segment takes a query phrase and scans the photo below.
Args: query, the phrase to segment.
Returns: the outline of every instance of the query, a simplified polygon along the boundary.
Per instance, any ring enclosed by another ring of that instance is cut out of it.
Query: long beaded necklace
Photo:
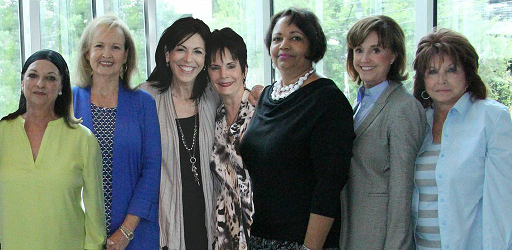
[[[184,146],[190,157],[191,169],[195,179],[195,182],[200,186],[199,178],[198,176],[196,164],[197,159],[195,157],[196,145],[195,143],[198,130],[197,128],[198,106],[198,101],[195,101],[194,127],[194,130],[192,144],[190,148],[188,147],[187,146],[182,128],[178,118],[177,113],[175,107],[175,103],[171,93],[171,97],[173,105],[173,109],[181,136],[181,140]]]
[[[313,68],[298,79],[296,83],[290,84],[286,86],[282,86],[282,79],[280,79],[274,84],[273,89],[271,96],[272,99],[276,101],[285,98],[297,90],[302,86],[304,82],[315,70],[314,68]]]

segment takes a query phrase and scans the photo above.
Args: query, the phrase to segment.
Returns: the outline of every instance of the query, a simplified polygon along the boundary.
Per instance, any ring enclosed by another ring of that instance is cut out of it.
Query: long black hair
[[[72,94],[69,70],[66,62],[62,56],[58,52],[51,50],[45,49],[36,52],[29,57],[24,64],[21,73],[21,79],[23,82],[23,78],[29,66],[34,62],[38,60],[47,60],[56,66],[62,78],[62,94],[57,96],[55,103],[54,110],[55,114],[59,117],[63,117],[66,123],[69,127],[73,127],[72,125],[81,122],[75,118],[74,118],[72,106]],[[26,102],[27,102],[22,89],[20,97],[19,106],[16,111],[2,118],[1,120],[12,120],[25,113],[26,113]]]
[[[153,82],[151,85],[156,88],[162,93],[166,92],[172,84],[173,71],[166,65],[166,59],[165,55],[167,51],[172,51],[181,41],[185,41],[195,34],[199,34],[205,42],[206,47],[211,34],[210,29],[202,20],[191,17],[186,17],[177,20],[162,33],[155,54],[156,67],[155,68],[147,80],[149,82]],[[197,99],[203,94],[208,82],[207,81],[207,74],[206,70],[202,70],[197,76],[194,83],[191,99]]]

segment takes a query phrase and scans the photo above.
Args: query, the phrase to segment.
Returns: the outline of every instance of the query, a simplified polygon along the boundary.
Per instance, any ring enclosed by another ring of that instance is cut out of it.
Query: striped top
[[[419,199],[418,216],[415,234],[417,249],[441,249],[441,243],[438,213],[438,190],[435,175],[436,166],[441,148],[441,144],[431,144],[428,150],[419,155],[416,161],[415,181],[419,190]]]

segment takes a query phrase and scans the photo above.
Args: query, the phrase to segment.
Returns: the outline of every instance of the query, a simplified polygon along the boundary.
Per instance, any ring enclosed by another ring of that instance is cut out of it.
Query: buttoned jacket
[[[411,215],[410,210],[413,187],[414,162],[423,140],[426,123],[424,108],[405,88],[400,82],[389,81],[389,85],[377,100],[368,115],[355,131],[356,135],[353,148],[353,156],[351,162],[349,180],[342,193],[342,232],[340,243],[342,249],[413,249],[414,245]]]

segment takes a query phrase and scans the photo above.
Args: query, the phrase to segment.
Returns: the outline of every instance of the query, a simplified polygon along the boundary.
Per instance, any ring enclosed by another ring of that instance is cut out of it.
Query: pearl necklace
[[[286,86],[282,86],[282,79],[280,79],[274,84],[273,89],[271,96],[272,99],[276,101],[285,98],[297,90],[302,86],[304,82],[315,70],[314,68],[313,68],[305,74],[298,79],[296,83],[290,84]]]

